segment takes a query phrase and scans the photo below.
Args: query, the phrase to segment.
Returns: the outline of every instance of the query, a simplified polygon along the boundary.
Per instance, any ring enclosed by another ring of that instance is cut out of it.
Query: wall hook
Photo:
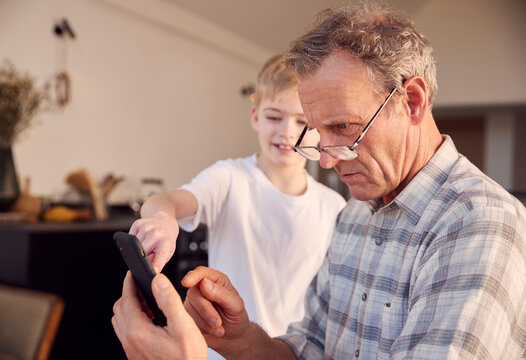
[[[75,38],[75,34],[72,29],[67,20],[67,19],[63,18],[62,20],[54,24],[54,32],[57,36],[62,37],[66,35],[70,36],[73,40]]]

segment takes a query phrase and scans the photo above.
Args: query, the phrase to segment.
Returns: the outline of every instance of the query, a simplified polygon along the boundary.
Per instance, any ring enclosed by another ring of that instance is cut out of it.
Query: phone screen
[[[158,307],[151,288],[151,282],[156,273],[139,240],[133,235],[123,232],[116,232],[114,235],[115,242],[124,260],[131,272],[138,287],[153,315],[153,322],[157,325],[162,326],[166,326],[166,318],[163,313]]]

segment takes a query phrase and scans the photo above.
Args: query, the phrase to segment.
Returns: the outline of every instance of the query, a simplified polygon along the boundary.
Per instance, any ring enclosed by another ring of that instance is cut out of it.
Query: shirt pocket
[[[407,312],[406,307],[401,301],[394,300],[384,304],[382,312],[381,327],[381,340],[384,346],[391,344],[396,340],[401,333],[403,328],[404,323],[407,316]]]

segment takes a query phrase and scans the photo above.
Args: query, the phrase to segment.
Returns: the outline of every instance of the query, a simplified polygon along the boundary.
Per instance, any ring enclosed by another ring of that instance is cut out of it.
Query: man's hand
[[[185,308],[195,321],[203,333],[209,347],[215,350],[228,359],[277,360],[295,359],[294,352],[283,342],[269,337],[264,330],[255,324],[250,322],[242,299],[225,274],[205,267],[200,267],[189,272],[182,281],[183,286],[190,287],[184,304]]]
[[[227,276],[220,272],[206,267],[200,267],[190,272],[181,281],[182,285],[189,288],[184,304],[185,308],[202,331],[209,346],[223,355],[237,353],[243,350],[247,344],[244,340],[247,331],[251,325],[242,300],[237,291],[232,285]]]
[[[152,289],[158,305],[167,318],[167,327],[156,327],[149,318],[142,310],[136,295],[136,287],[130,272],[128,272],[124,281],[122,296],[114,305],[112,323],[116,334],[121,342],[128,359],[179,359],[194,360],[207,358],[207,346],[205,340],[194,321],[185,310],[184,306],[178,294],[168,279],[163,274],[159,274],[153,279]]]
[[[179,233],[179,227],[176,218],[162,211],[157,211],[149,217],[136,220],[131,227],[129,233],[136,236],[141,242],[153,266],[157,272],[160,272],[165,265],[171,258],[175,250],[177,237]]]

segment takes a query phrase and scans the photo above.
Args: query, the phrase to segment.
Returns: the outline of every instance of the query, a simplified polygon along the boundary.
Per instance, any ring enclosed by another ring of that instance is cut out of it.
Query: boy
[[[173,254],[179,226],[190,232],[200,223],[206,224],[209,232],[209,266],[227,274],[243,299],[250,319],[265,328],[271,336],[284,334],[289,323],[303,318],[303,300],[307,287],[323,261],[337,215],[346,203],[339,194],[314,180],[305,170],[305,159],[293,151],[293,146],[307,123],[298,96],[296,75],[282,64],[282,54],[270,58],[264,65],[257,78],[254,106],[251,111],[251,125],[258,134],[260,152],[249,157],[220,161],[204,170],[189,183],[172,192],[152,196],[141,208],[141,218],[132,225],[130,232],[140,239],[156,270],[160,271]],[[308,130],[301,145],[317,145],[319,136],[316,130]]]

